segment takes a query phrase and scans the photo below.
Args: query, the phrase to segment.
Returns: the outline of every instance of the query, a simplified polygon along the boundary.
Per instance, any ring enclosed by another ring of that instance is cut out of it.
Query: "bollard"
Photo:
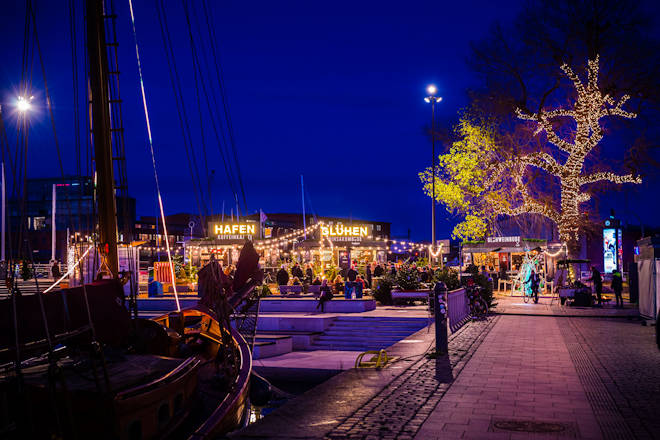
[[[447,318],[447,307],[446,303],[447,295],[447,290],[446,285],[442,282],[437,282],[434,287],[433,293],[435,317],[436,353],[440,354],[444,354],[448,352],[448,341]]]

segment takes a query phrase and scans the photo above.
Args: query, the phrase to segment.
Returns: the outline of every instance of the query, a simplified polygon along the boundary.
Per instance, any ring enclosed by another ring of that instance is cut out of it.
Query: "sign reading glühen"
[[[240,239],[251,238],[257,234],[257,223],[209,223],[209,234],[215,236],[219,239],[235,240]]]
[[[321,227],[321,235],[328,238],[333,242],[362,242],[362,238],[367,238],[369,235],[369,225],[346,226],[341,224],[335,224],[333,225],[325,225]]]
[[[321,227],[322,236],[337,237],[366,237],[368,234],[368,226],[346,226],[339,224],[338,225],[324,226]]]

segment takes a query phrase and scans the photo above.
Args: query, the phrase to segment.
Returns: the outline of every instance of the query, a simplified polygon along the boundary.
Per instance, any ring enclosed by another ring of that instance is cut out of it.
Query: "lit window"
[[[34,217],[33,220],[33,229],[36,230],[41,230],[46,229],[46,218],[44,217]]]

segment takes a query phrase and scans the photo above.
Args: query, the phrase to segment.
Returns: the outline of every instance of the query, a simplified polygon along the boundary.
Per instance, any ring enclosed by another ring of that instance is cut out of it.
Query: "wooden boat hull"
[[[238,373],[231,384],[229,392],[204,422],[193,430],[188,438],[197,440],[213,438],[234,430],[240,426],[249,405],[249,384],[252,368],[252,356],[248,344],[240,333],[232,328],[231,333],[233,342],[238,349],[239,357],[239,364]],[[200,335],[215,341],[219,344],[221,340],[220,327],[212,312],[200,306],[199,308],[189,308],[176,313],[175,319],[184,321],[188,317],[197,317],[202,319]],[[171,328],[176,326],[169,314],[152,319],[165,327]],[[217,348],[207,351],[203,357],[207,360],[215,356],[217,352]]]

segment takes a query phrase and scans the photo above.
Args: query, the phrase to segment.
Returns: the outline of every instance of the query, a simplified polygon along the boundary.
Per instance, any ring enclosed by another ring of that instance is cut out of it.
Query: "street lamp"
[[[426,90],[429,95],[423,99],[426,100],[424,101],[431,104],[431,130],[432,152],[432,205],[431,216],[432,228],[431,253],[435,250],[436,241],[435,230],[435,176],[436,176],[435,169],[435,131],[434,127],[435,113],[435,104],[442,101],[442,97],[436,97],[437,89],[435,85],[429,85]],[[429,259],[431,260],[431,255]]]
[[[22,113],[25,113],[31,109],[31,101],[32,101],[34,97],[32,95],[28,98],[21,96],[20,95],[17,99],[16,106],[18,110]]]

